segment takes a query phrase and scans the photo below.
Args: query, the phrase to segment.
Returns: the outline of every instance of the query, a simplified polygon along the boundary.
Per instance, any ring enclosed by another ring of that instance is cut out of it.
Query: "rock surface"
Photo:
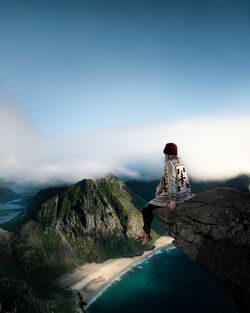
[[[219,188],[198,194],[191,199],[179,205],[175,211],[171,211],[162,208],[155,211],[155,213],[164,223],[170,234],[175,240],[174,245],[182,249],[185,254],[189,256],[191,260],[199,264],[211,273],[219,283],[234,300],[240,313],[250,313],[250,193],[243,193],[231,188]]]

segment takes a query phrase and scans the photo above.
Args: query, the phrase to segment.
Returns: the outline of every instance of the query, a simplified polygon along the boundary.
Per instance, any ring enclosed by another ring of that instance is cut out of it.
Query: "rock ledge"
[[[165,224],[171,236],[175,239],[173,244],[181,249],[193,261],[199,264],[211,273],[219,283],[227,292],[233,298],[240,313],[250,313],[250,193],[242,193],[234,189],[225,187],[215,189],[198,194],[191,199],[181,204],[177,207],[176,211],[172,212],[163,208],[158,209],[154,212]]]

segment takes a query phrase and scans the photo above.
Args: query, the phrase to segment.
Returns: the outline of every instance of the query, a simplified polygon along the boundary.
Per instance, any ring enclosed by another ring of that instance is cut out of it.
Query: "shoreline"
[[[162,236],[154,242],[154,249],[145,251],[142,255],[132,257],[124,258],[110,259],[102,263],[91,263],[85,264],[75,270],[71,273],[66,274],[62,276],[58,279],[57,284],[61,287],[65,289],[69,289],[75,292],[79,292],[83,299],[89,306],[101,293],[111,285],[114,281],[122,276],[134,266],[140,263],[161,249],[172,246],[173,237],[167,236]]]

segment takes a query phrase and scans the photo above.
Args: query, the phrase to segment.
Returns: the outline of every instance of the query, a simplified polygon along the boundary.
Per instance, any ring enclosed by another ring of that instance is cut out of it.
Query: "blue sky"
[[[238,118],[250,116],[250,3],[246,1],[180,1],[176,0],[168,1],[108,1],[23,1],[0,0],[0,94],[6,106],[20,114],[38,136],[58,136],[63,141],[63,134],[68,132],[76,134],[83,132],[90,133],[120,128],[132,128],[168,124],[186,119],[221,118]],[[164,134],[161,143],[170,138]]]

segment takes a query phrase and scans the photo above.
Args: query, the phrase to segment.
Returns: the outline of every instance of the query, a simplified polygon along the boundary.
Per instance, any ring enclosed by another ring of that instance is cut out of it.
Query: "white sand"
[[[166,247],[172,244],[173,238],[168,236],[163,236],[156,240],[154,244],[155,248],[152,250],[145,251],[141,256],[137,256],[128,258],[110,259],[102,263],[89,263],[84,265],[77,269],[73,273],[69,273],[59,278],[57,283],[62,287],[66,289],[70,289],[79,292],[82,296],[85,301],[88,302],[97,294],[103,289],[107,287],[110,283],[130,269],[131,267],[140,262],[144,259],[153,254],[158,250],[162,248]]]

